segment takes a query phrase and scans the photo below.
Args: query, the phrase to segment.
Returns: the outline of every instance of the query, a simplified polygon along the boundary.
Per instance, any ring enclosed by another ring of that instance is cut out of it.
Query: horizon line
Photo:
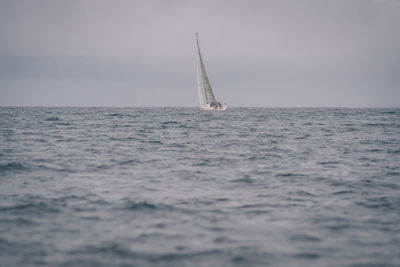
[[[200,108],[197,106],[111,106],[103,105],[105,106],[87,105],[53,105],[55,106],[49,105],[0,105],[0,108]],[[339,108],[348,109],[353,108],[357,109],[376,108],[396,108],[394,109],[400,108],[400,106],[228,106],[229,110],[231,108],[271,108],[271,109],[275,108],[279,109],[280,108],[336,108],[341,109]]]

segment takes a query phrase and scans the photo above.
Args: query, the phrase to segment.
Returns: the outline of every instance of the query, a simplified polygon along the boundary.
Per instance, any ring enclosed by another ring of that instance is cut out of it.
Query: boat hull
[[[221,107],[216,107],[218,108],[212,107],[211,107],[208,105],[204,105],[199,107],[203,110],[214,111],[223,111],[227,109],[227,105],[221,105]]]

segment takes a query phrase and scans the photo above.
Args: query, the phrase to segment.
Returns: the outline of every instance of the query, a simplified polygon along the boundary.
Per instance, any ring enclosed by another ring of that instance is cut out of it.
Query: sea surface
[[[0,107],[0,266],[269,266],[400,266],[400,109],[260,108],[231,108],[224,112],[208,112],[193,108],[92,108]]]

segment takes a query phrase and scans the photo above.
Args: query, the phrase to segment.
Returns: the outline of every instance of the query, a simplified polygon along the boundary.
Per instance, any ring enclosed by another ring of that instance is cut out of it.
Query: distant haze
[[[302,107],[375,107],[379,106],[400,107],[400,0],[361,0],[207,1],[122,1],[26,0],[1,0],[0,5],[0,106],[20,105],[27,106],[196,106],[198,102],[196,87],[196,62],[197,58],[194,33],[198,32],[202,51],[209,76],[217,98],[231,106]]]

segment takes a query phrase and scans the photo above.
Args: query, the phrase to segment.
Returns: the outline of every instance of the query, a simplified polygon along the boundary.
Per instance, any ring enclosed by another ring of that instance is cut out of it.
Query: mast
[[[199,56],[200,63],[203,80],[203,84],[204,84],[206,98],[207,102],[217,101],[216,100],[212,90],[208,77],[206,71],[202,58],[200,50],[198,38],[197,33],[195,33],[196,37],[197,45]]]

